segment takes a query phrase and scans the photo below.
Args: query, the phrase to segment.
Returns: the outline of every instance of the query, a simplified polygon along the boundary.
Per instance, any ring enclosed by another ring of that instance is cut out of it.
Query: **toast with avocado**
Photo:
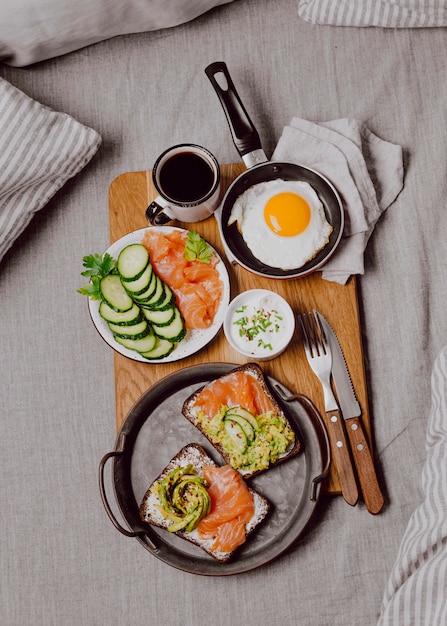
[[[141,520],[154,526],[165,529],[198,546],[216,560],[222,562],[228,561],[236,550],[265,518],[271,506],[266,498],[246,485],[241,475],[228,465],[220,467],[212,460],[201,445],[192,443],[182,448],[150,486],[142,499],[139,510]]]
[[[258,474],[299,453],[302,447],[298,436],[288,419],[268,388],[263,372],[257,363],[249,363],[238,367],[210,382],[187,398],[182,407],[182,414],[205,435],[225,461],[247,478]]]

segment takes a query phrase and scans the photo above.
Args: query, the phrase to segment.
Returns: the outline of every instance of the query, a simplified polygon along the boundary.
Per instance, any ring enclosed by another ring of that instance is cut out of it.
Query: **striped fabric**
[[[447,26],[447,13],[446,0],[299,0],[298,15],[306,21],[318,24],[341,26],[363,27],[370,26],[396,28],[434,27]]]
[[[84,126],[68,115],[56,112],[31,99],[4,79],[0,78],[0,260],[29,223],[36,212],[44,207],[53,195],[64,185],[67,180],[75,175],[88,163],[100,146],[101,139],[97,132]]]
[[[382,613],[378,626],[445,626],[447,622],[447,345],[438,357],[434,365],[432,376],[432,405],[427,428],[427,457],[422,474],[423,502],[411,517],[402,541],[384,596]]]

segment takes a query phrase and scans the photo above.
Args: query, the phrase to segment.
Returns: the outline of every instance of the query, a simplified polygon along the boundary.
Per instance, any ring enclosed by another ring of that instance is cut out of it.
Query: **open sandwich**
[[[241,475],[228,465],[220,467],[211,459],[200,445],[192,443],[182,448],[151,485],[144,496],[140,505],[140,517],[145,522],[167,530],[200,547],[215,559],[222,562],[228,561],[236,550],[265,518],[269,510],[270,505],[267,499],[246,485]]]
[[[182,407],[182,414],[202,432],[224,459],[245,477],[254,476],[296,455],[301,449],[301,443],[290,422],[268,388],[261,368],[255,363],[249,363],[238,367],[210,382],[187,398]]]

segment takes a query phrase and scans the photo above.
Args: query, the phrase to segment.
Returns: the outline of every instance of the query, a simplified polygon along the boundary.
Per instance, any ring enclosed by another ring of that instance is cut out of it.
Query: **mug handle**
[[[146,217],[150,226],[158,225],[163,225],[167,223],[173,219],[173,218],[163,212],[165,208],[161,206],[155,201],[153,201],[146,210]]]

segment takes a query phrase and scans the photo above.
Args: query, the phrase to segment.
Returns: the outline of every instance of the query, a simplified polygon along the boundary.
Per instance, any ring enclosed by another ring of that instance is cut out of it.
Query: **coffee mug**
[[[146,216],[150,225],[161,225],[175,219],[185,222],[197,222],[210,217],[218,206],[220,198],[220,169],[217,160],[206,148],[193,144],[181,144],[169,148],[158,157],[153,168],[152,175],[154,185],[157,191],[158,195],[146,210]]]

